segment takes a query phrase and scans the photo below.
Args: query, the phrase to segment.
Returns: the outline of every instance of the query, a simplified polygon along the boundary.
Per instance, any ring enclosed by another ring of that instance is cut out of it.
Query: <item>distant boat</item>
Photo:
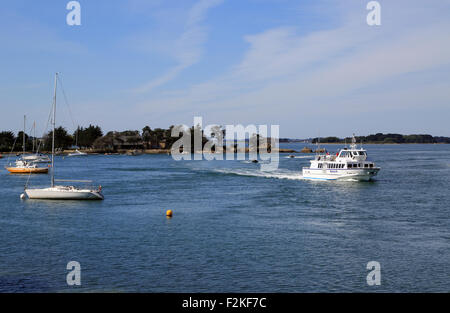
[[[88,154],[84,152],[82,152],[77,149],[76,148],[75,152],[71,153],[68,154],[68,157],[81,156],[87,156]]]
[[[84,152],[79,151],[78,148],[79,148],[78,143],[78,139],[79,127],[78,127],[76,132],[75,135],[76,140],[75,145],[74,147],[76,148],[75,152],[70,153],[67,155],[68,157],[81,156],[87,156],[88,154]]]
[[[142,154],[143,153],[136,150],[131,150],[133,151],[128,151],[127,154],[129,156],[137,156]]]
[[[10,165],[6,167],[6,171],[7,170],[12,174],[44,174],[48,173],[48,167],[38,167],[35,163],[22,160],[18,160],[15,162],[15,166]]]
[[[51,162],[50,158],[46,155],[42,154],[33,154],[31,155],[22,155],[21,158],[22,160],[31,162],[36,163],[51,163]]]
[[[39,163],[50,163],[51,161],[47,154],[38,153],[39,148],[36,142],[36,124],[34,121],[33,126],[34,133],[33,138],[33,144],[32,153],[30,154],[25,154],[25,152],[21,155],[21,159],[28,162]]]
[[[55,153],[55,130],[56,126],[55,122],[56,116],[56,93],[57,89],[58,73],[55,73],[55,84],[53,104],[53,117],[52,122],[53,126],[52,149],[52,156],[51,161],[52,165],[51,182],[51,186],[47,188],[40,188],[32,189],[25,186],[25,194],[30,199],[60,200],[103,200],[104,198],[101,191],[101,186],[95,189],[81,188],[74,186],[56,186],[54,181],[63,182],[72,182],[91,183],[91,181],[75,180],[55,180],[55,173],[54,159]]]
[[[26,155],[25,128],[26,130],[26,116],[24,116],[24,128],[22,136],[23,138],[23,152],[20,159],[15,161],[15,165],[10,164],[4,168],[12,174],[44,174],[48,173],[48,167],[39,167],[36,163],[42,163],[38,160],[43,160],[43,156],[35,155]]]

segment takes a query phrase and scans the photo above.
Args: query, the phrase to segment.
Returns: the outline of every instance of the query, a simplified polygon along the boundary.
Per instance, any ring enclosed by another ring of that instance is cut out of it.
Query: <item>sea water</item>
[[[302,178],[301,167],[309,165],[310,155],[296,153],[297,159],[281,155],[279,169],[273,172],[260,172],[260,165],[246,161],[174,161],[169,155],[92,155],[85,157],[56,157],[57,177],[63,179],[92,179],[104,189],[105,201],[57,201],[21,200],[20,196],[29,176],[10,175],[4,169],[0,174],[0,292],[7,292],[255,292],[375,292],[398,291],[411,292],[450,292],[450,145],[366,145],[369,156],[382,169],[374,182],[309,181]],[[75,260],[81,265],[81,286],[68,286],[66,282],[67,264]],[[366,267],[369,261],[377,261],[381,266],[381,286],[368,286],[366,279],[370,271]],[[49,174],[30,177],[29,186],[49,186]],[[282,148],[301,149],[305,144],[281,144]],[[342,146],[326,145],[329,151],[334,152]],[[164,212],[173,209],[173,218],[167,219]],[[3,169],[7,158],[0,160]]]

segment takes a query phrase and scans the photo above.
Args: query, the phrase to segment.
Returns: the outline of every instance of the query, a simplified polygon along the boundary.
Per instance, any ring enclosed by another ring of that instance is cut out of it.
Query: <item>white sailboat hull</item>
[[[45,155],[25,155],[21,157],[23,160],[35,163],[50,163],[51,161],[49,157]]]
[[[87,156],[88,154],[84,152],[82,152],[78,150],[74,151],[76,152],[70,153],[69,152],[68,157],[81,156]]]
[[[380,168],[375,168],[341,169],[319,169],[303,168],[302,175],[303,173],[303,178],[307,179],[330,180],[343,180],[364,181],[368,181],[372,179],[379,172]]]
[[[26,189],[25,193],[29,199],[35,199],[58,200],[102,200],[105,198],[99,190],[80,189],[72,187],[57,187],[53,187],[40,189]]]

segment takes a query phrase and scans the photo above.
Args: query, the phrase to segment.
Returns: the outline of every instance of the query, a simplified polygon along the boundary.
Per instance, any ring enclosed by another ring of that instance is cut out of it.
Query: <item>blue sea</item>
[[[260,165],[245,161],[174,161],[169,155],[94,155],[71,158],[56,157],[57,178],[92,179],[103,188],[105,200],[88,202],[20,200],[20,195],[29,176],[12,176],[3,169],[7,158],[0,160],[0,292],[328,292],[450,292],[450,145],[366,145],[369,156],[382,169],[374,182],[309,181],[302,178],[301,168],[308,165],[311,155],[298,153],[294,159],[281,154],[279,169],[273,172],[261,172]],[[76,260],[81,266],[81,286],[68,286],[66,282],[67,264]],[[381,266],[381,285],[370,287],[365,279],[370,271],[366,267],[369,261],[377,261]],[[31,176],[29,183],[32,187],[49,185],[49,175]],[[301,149],[305,144],[281,144],[282,148]],[[326,145],[328,151],[337,151],[340,145]],[[173,218],[167,219],[165,212],[173,209]]]

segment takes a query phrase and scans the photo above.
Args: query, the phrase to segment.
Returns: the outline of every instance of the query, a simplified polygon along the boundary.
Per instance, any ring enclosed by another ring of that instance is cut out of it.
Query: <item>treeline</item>
[[[55,148],[61,150],[71,149],[75,147],[83,149],[90,149],[102,151],[112,151],[136,149],[170,149],[179,137],[171,137],[173,126],[171,126],[167,129],[159,128],[152,129],[147,125],[141,131],[135,130],[129,130],[120,132],[114,131],[110,131],[105,136],[99,126],[90,125],[86,128],[80,127],[71,135],[64,127],[57,127],[55,130]],[[12,132],[8,131],[4,131],[0,133],[0,152],[21,152],[23,149],[23,132],[21,131],[16,135]],[[38,150],[42,152],[51,152],[53,131],[50,131],[41,138],[35,138],[25,134],[25,150],[29,152]],[[208,142],[202,131],[198,126],[190,128],[192,144],[194,148],[194,132],[199,130],[202,134],[202,144]]]
[[[109,132],[104,136],[96,139],[92,146],[93,149],[100,151],[116,152],[121,150],[144,149],[170,149],[175,142],[180,138],[178,137],[172,137],[172,131],[175,126],[171,126],[167,129],[159,128],[152,129],[148,126],[145,126],[141,132],[136,130],[129,130],[120,132],[114,131]],[[201,132],[203,145],[207,141],[202,129],[199,126],[195,127],[191,127],[190,129],[192,145],[192,150],[194,146],[194,132],[196,131]]]
[[[102,129],[98,126],[89,125],[87,128],[79,127],[73,134],[69,134],[67,130],[63,127],[59,127],[55,129],[55,147],[59,149],[67,149],[75,146],[81,148],[91,148],[96,139],[103,136]],[[23,151],[23,142],[24,134],[22,131],[18,132],[17,137],[12,131],[4,131],[0,133],[0,152],[7,152],[11,151],[18,152]],[[25,134],[25,150],[29,152],[32,151],[51,151],[53,131],[50,131],[43,136],[43,138],[36,138]]]
[[[426,134],[416,134],[410,135],[392,134],[390,133],[386,134],[378,133],[367,136],[354,136],[359,144],[361,141],[364,143],[393,144],[413,144],[411,143],[421,144],[450,143],[450,137],[434,136],[436,137]],[[352,137],[348,137],[343,139],[336,137],[325,137],[320,139],[320,143],[351,143]],[[317,143],[318,138],[313,138],[311,143]]]

